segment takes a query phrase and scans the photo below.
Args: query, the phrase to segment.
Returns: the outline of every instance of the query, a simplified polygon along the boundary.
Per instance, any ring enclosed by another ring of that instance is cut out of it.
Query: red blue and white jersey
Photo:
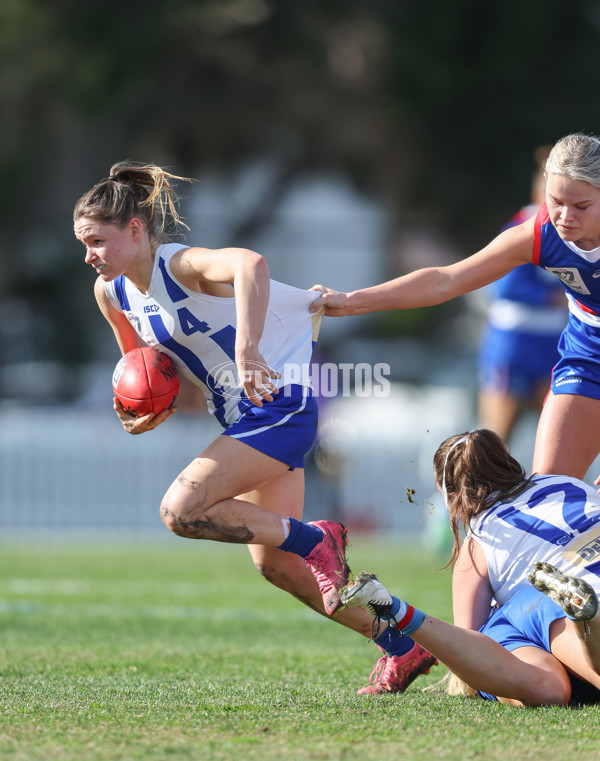
[[[585,579],[600,594],[600,496],[594,488],[582,481],[565,476],[535,475],[522,492],[498,501],[471,521],[469,534],[484,550],[488,568],[488,575],[495,599],[501,606],[511,599],[517,591],[528,585],[527,576],[536,560],[548,562],[565,572]]]
[[[554,277],[532,264],[524,264],[517,267],[509,273],[487,287],[493,298],[517,302],[535,307],[556,307],[558,301],[557,294],[563,291],[560,284]],[[539,208],[535,203],[523,207],[502,227],[502,231],[520,225],[535,215]]]
[[[535,218],[533,263],[558,277],[565,287],[570,310],[576,317],[597,327],[600,325],[600,247],[590,251],[581,250],[575,243],[563,241],[550,220],[546,204],[543,204]]]
[[[105,284],[105,291],[112,306],[122,311],[141,339],[148,345],[161,350],[172,358],[183,375],[201,388],[207,400],[208,409],[225,428],[235,422],[251,404],[239,384],[235,365],[236,309],[235,297],[221,297],[192,291],[175,279],[170,267],[170,261],[174,254],[188,246],[174,243],[159,246],[155,254],[154,265],[148,292],[142,293],[123,275]],[[321,294],[303,290],[271,280],[269,302],[259,349],[269,367],[281,374],[281,378],[272,382],[279,387],[292,384],[310,387],[310,363],[323,312],[311,315],[308,307]]]
[[[533,264],[528,263],[520,265],[504,276],[486,287],[485,291],[490,299],[488,314],[488,322],[491,328],[502,331],[531,335],[553,336],[557,339],[564,328],[566,320],[566,304],[561,303],[561,296],[564,292],[560,282],[548,272]],[[503,230],[522,224],[537,213],[539,207],[533,203],[520,209],[502,229]],[[487,336],[485,341],[489,341],[491,337]]]

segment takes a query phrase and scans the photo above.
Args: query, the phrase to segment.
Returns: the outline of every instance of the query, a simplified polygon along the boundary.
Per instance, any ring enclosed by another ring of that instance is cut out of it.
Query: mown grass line
[[[13,543],[0,546],[0,758],[15,761],[175,760],[228,761],[242,757],[250,761],[361,760],[391,756],[400,759],[546,759],[550,761],[600,756],[600,711],[596,709],[517,709],[423,691],[423,686],[436,684],[444,672],[441,666],[416,682],[403,696],[357,697],[355,690],[365,684],[379,654],[372,643],[316,615],[260,578],[252,569],[246,549],[174,540],[155,543]],[[449,573],[436,571],[445,561],[391,541],[357,538],[348,554],[353,570],[375,570],[392,588],[435,615],[450,618]]]

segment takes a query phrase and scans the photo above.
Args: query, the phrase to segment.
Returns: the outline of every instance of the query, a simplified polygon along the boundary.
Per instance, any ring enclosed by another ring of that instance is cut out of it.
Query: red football
[[[180,380],[176,366],[168,356],[149,347],[135,349],[125,354],[117,364],[113,373],[112,384],[114,395],[128,413],[139,417],[151,413],[157,414],[169,407],[175,402],[180,389]]]

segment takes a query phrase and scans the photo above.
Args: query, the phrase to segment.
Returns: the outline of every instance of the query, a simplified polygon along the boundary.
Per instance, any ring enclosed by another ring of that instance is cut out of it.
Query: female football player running
[[[167,235],[182,228],[173,181],[184,180],[154,165],[121,162],[77,201],[74,211],[74,232],[86,249],[85,261],[98,273],[94,291],[101,311],[111,326],[122,354],[145,343],[171,356],[181,373],[204,391],[209,410],[225,430],[177,476],[163,497],[159,512],[164,523],[173,532],[183,537],[247,544],[256,567],[265,578],[313,608],[370,638],[371,617],[359,610],[340,611],[339,588],[347,582],[349,573],[345,555],[347,540],[344,525],[329,521],[301,522],[304,494],[303,458],[313,442],[317,426],[317,406],[310,383],[309,365],[322,314],[311,315],[308,308],[317,295],[270,280],[268,266],[260,254],[241,248],[210,249],[167,241]],[[391,630],[377,639],[387,656],[400,660],[404,669],[394,684],[399,692],[436,660],[410,640]],[[140,434],[155,429],[175,413],[174,409],[137,418],[127,413],[115,399],[114,407],[127,433]]]

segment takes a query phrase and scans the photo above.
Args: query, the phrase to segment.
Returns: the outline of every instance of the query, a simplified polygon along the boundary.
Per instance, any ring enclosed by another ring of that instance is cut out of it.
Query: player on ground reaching
[[[551,389],[544,406],[539,422],[532,470],[539,473],[561,473],[583,479],[600,448],[600,139],[582,134],[574,134],[560,139],[552,149],[545,166],[545,202],[535,217],[503,232],[479,252],[463,260],[444,267],[425,268],[385,283],[346,294],[315,286],[323,295],[310,306],[316,311],[325,306],[325,314],[332,316],[360,314],[391,309],[407,309],[439,304],[498,280],[521,264],[533,263],[556,275],[566,288],[569,310],[569,322],[559,341],[560,358],[553,372]]]
[[[341,591],[341,599],[348,606],[358,606],[414,639],[433,653],[455,674],[483,698],[519,706],[560,705],[580,705],[600,702],[600,668],[598,628],[592,623],[593,633],[582,639],[581,630],[587,623],[589,611],[584,611],[577,620],[570,620],[558,604],[533,587],[522,589],[502,607],[494,611],[481,631],[474,631],[454,625],[428,615],[389,593],[375,575],[362,572]],[[568,604],[580,596],[579,580],[566,576],[561,589],[562,600]],[[597,610],[598,600],[594,592],[589,590],[586,600],[589,610]]]
[[[565,476],[535,474],[527,477],[524,469],[510,454],[500,437],[490,430],[482,429],[450,437],[443,442],[434,454],[434,474],[437,485],[445,499],[454,536],[454,546],[450,563],[453,567],[453,598],[455,623],[478,630],[487,618],[492,600],[501,605],[529,584],[527,578],[534,560],[549,563],[561,572],[577,575],[600,594],[600,496],[594,488],[580,480]],[[467,536],[461,545],[463,531]]]
[[[432,619],[416,632],[412,629],[422,624],[423,613],[411,618],[411,608],[393,609],[400,628],[445,663],[466,682],[479,691],[532,704],[567,701],[570,689],[565,670],[600,689],[600,627],[593,622],[586,634],[583,624],[573,624],[564,619],[566,614],[581,622],[597,616],[600,587],[600,495],[590,486],[576,478],[548,475],[526,476],[524,469],[509,453],[498,434],[484,429],[450,437],[440,445],[434,456],[435,482],[446,500],[455,540],[452,558],[454,619],[459,629]],[[357,585],[350,584],[342,602],[364,603],[363,586],[369,590],[369,579],[359,576]],[[524,647],[515,654],[522,664],[489,645],[483,638],[464,633],[465,629],[481,631],[509,650]],[[543,600],[530,583],[550,596],[553,602]],[[492,601],[501,606],[490,618]],[[461,529],[467,537],[460,546]],[[593,699],[600,701],[600,692]]]
[[[168,529],[183,537],[247,544],[256,567],[264,577],[314,609],[370,638],[371,618],[362,611],[341,611],[338,590],[349,580],[345,552],[347,541],[344,525],[329,521],[301,522],[304,494],[303,458],[313,442],[317,426],[317,407],[310,383],[309,364],[322,314],[311,315],[307,309],[317,295],[270,280],[267,264],[258,253],[239,248],[211,249],[166,242],[167,232],[181,228],[173,182],[181,179],[154,165],[123,162],[113,166],[109,175],[81,197],[74,209],[74,232],[86,249],[86,262],[98,273],[94,292],[100,309],[111,326],[123,354],[143,343],[161,350],[173,359],[181,373],[204,391],[210,411],[225,430],[178,475],[162,499],[160,515]],[[389,629],[376,640],[390,658],[401,660],[403,671],[394,684],[401,691],[436,660],[410,640]],[[138,418],[128,415],[115,399],[114,407],[127,433],[140,434],[152,430],[174,414],[174,409]]]

